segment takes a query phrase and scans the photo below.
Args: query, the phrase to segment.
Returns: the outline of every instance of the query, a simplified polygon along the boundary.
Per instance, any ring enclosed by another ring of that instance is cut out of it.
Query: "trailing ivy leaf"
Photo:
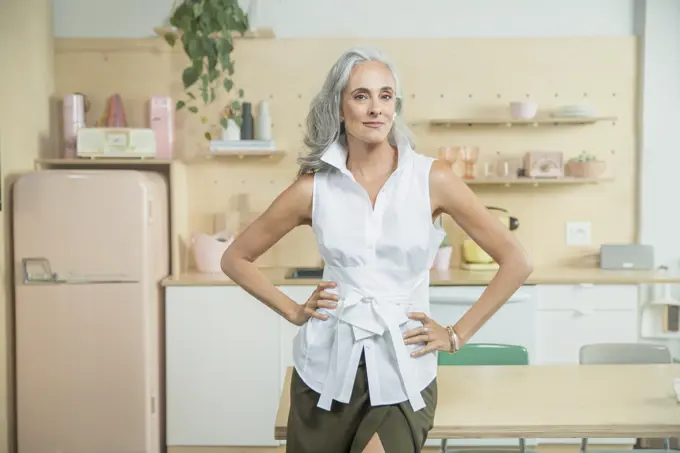
[[[233,82],[231,79],[227,78],[225,78],[223,83],[226,90],[228,93],[233,87]]]
[[[223,116],[223,117],[220,118],[220,124],[224,130],[225,129],[228,127],[228,118],[227,118]]]
[[[186,103],[184,101],[180,100],[181,101],[177,101],[176,106],[176,110],[178,110],[178,111],[185,107]]]
[[[209,69],[208,72],[209,81],[212,82],[216,80],[220,77],[221,74],[220,71],[215,68],[211,69]]]
[[[194,94],[190,92],[186,92],[187,96],[193,100],[196,100],[196,98]]]
[[[244,96],[244,91],[243,89],[239,89],[238,94],[239,98],[243,98]]]
[[[209,86],[209,79],[207,74],[203,74],[201,77],[201,97],[206,105],[208,102],[209,90],[208,92]]]
[[[184,69],[182,76],[183,85],[185,90],[192,86],[197,81],[201,74],[202,70],[202,66],[200,66],[195,62],[191,66]]]
[[[167,43],[168,43],[170,47],[174,47],[174,46],[176,42],[176,35],[173,33],[168,32],[164,34],[164,38]]]
[[[210,132],[205,132],[204,136],[208,141],[212,140],[212,136],[211,136]]]
[[[198,108],[194,106],[192,106],[188,108],[189,111],[193,113],[198,113]]]
[[[239,101],[235,100],[231,102],[231,109],[237,111],[239,111],[241,108],[241,104]]]
[[[210,90],[210,102],[213,102],[216,98],[216,92],[214,87],[211,87]]]

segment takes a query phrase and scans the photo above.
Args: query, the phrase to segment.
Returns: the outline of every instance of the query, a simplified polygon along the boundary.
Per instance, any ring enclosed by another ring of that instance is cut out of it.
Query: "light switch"
[[[568,222],[566,225],[566,244],[570,246],[582,246],[591,245],[591,222]]]

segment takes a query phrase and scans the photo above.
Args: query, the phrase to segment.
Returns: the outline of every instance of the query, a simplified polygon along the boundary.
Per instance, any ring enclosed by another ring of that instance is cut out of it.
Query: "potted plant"
[[[187,67],[183,70],[181,77],[186,99],[176,101],[176,111],[185,108],[196,115],[200,110],[195,104],[201,100],[205,106],[217,100],[217,90],[223,88],[228,94],[234,90],[234,62],[231,57],[234,49],[233,37],[245,34],[249,27],[248,16],[240,7],[237,0],[180,0],[170,16],[169,23],[176,31],[164,33],[164,40],[173,48],[179,41],[189,60]],[[239,116],[244,90],[238,89],[236,98],[229,103],[235,119]],[[227,128],[227,118],[223,116],[220,120],[222,128]],[[205,137],[209,140],[213,139],[210,132],[206,130]]]
[[[450,267],[453,249],[453,246],[447,234],[442,241],[434,259],[433,268],[440,270],[448,270]]]
[[[582,151],[578,156],[569,160],[566,165],[566,172],[568,176],[584,178],[599,178],[604,172],[607,164],[603,161],[599,160],[592,154]]]

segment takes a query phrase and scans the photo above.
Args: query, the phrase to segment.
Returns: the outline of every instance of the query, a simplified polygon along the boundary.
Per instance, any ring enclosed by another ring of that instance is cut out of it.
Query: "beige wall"
[[[0,7],[0,59],[4,63],[0,78],[0,172],[2,179],[2,202],[3,220],[0,227],[4,241],[0,241],[0,267],[6,279],[0,281],[4,291],[0,291],[0,329],[4,329],[4,334],[0,334],[0,408],[0,453],[14,451],[13,444],[12,360],[12,312],[11,296],[12,284],[11,247],[8,190],[12,180],[19,174],[32,169],[34,160],[41,152],[46,152],[49,146],[51,101],[54,83],[53,70],[54,60],[51,0],[1,0]]]

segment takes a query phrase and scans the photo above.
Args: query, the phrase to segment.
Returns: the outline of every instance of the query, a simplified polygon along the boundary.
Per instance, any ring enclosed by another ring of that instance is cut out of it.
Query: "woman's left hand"
[[[405,332],[403,336],[406,344],[415,344],[422,343],[426,345],[422,348],[411,353],[411,357],[418,357],[434,351],[443,351],[448,352],[451,348],[451,341],[447,329],[428,317],[425,313],[419,312],[415,312],[408,315],[410,319],[420,321],[423,325]]]

